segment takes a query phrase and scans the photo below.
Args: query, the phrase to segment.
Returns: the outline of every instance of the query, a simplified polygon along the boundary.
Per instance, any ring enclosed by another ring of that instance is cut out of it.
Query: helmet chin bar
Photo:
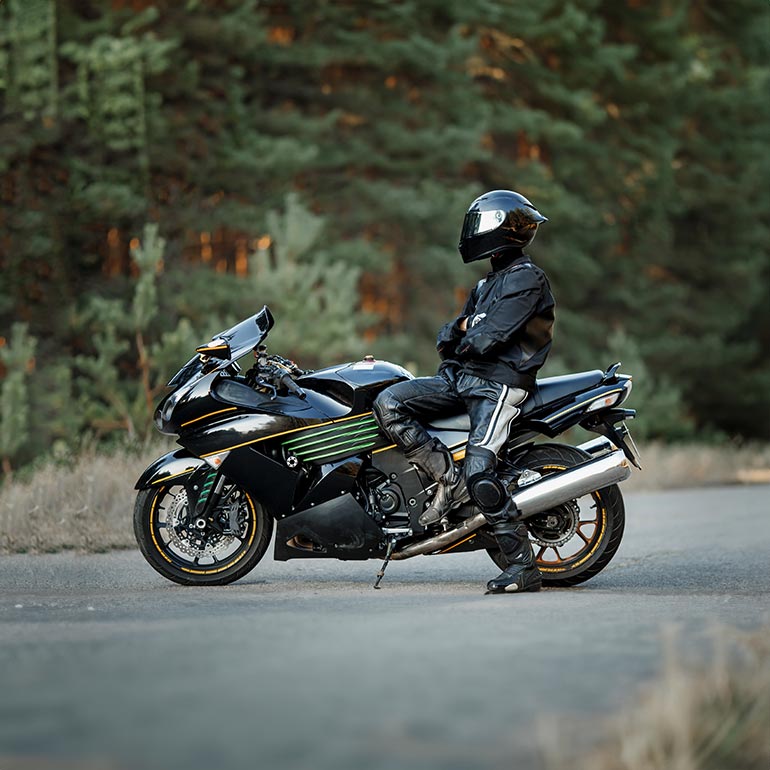
[[[497,256],[502,256],[512,251],[523,252],[523,247],[512,243],[500,244],[497,238],[497,245],[492,245],[487,250],[480,244],[478,250],[468,248],[469,241],[461,242],[458,246],[463,262],[467,264],[476,261],[489,258],[492,259]],[[487,236],[477,236],[475,242]],[[478,244],[472,243],[470,245],[472,248]],[[463,248],[465,244],[466,248]]]
[[[523,249],[518,246],[510,245],[501,247],[493,253],[488,256],[492,260],[509,256],[510,252],[513,251],[523,255]]]

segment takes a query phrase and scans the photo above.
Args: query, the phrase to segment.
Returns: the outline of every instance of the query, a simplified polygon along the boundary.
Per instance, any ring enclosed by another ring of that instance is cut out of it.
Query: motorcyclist
[[[517,520],[517,509],[496,473],[497,455],[508,438],[510,427],[521,411],[521,405],[535,386],[535,376],[550,350],[554,317],[554,301],[546,275],[522,250],[531,243],[545,218],[524,196],[510,190],[494,190],[475,199],[466,213],[458,248],[465,264],[490,257],[492,271],[473,288],[458,318],[446,324],[438,333],[437,348],[443,361],[436,375],[401,382],[380,393],[374,404],[374,415],[384,432],[402,449],[411,463],[438,483],[436,493],[418,521],[425,527],[440,521],[448,512],[470,498],[485,514],[507,566],[503,572],[486,585],[489,593],[535,591],[541,588],[541,579],[524,524]],[[422,421],[466,408],[471,425],[462,472],[455,464],[448,447],[428,434]]]

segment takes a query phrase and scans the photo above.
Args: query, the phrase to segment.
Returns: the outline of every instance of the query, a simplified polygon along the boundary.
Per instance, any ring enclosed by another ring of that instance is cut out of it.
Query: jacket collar
[[[518,249],[513,249],[501,253],[498,257],[493,257],[491,261],[492,269],[488,274],[489,277],[514,267],[531,261],[530,257]]]

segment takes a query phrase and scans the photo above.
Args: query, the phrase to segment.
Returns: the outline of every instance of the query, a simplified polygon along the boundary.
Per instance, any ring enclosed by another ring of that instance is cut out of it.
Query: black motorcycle
[[[187,585],[218,585],[233,582],[251,571],[265,554],[275,529],[274,558],[385,559],[377,584],[389,560],[484,549],[499,566],[504,566],[483,515],[469,502],[426,529],[417,520],[437,488],[381,433],[370,410],[375,396],[388,386],[413,377],[405,368],[371,357],[314,371],[303,371],[285,357],[268,355],[263,342],[275,321],[266,306],[260,312],[212,339],[167,383],[171,390],[156,409],[155,424],[161,432],[178,436],[180,448],[151,463],[137,483],[134,528],[140,549],[151,566],[170,580]],[[527,525],[545,586],[569,586],[585,581],[607,566],[619,547],[624,527],[624,504],[617,484],[630,474],[629,462],[639,467],[638,453],[624,422],[636,412],[618,407],[631,392],[631,377],[619,373],[617,363],[604,372],[598,370],[539,380],[501,452],[498,469]],[[462,463],[469,430],[468,415],[455,413],[432,421],[429,428]],[[543,442],[578,424],[599,436],[579,446]],[[244,374],[237,361],[253,350],[256,363]]]

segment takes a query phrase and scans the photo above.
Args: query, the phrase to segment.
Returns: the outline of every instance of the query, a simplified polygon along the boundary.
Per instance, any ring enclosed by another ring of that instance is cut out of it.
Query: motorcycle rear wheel
[[[244,576],[254,568],[267,551],[272,534],[273,518],[265,508],[251,498],[247,492],[232,484],[226,486],[231,504],[237,506],[236,513],[239,526],[238,534],[222,535],[212,531],[195,532],[187,521],[186,495],[183,484],[174,483],[142,490],[138,493],[134,510],[134,531],[141,552],[150,565],[167,579],[182,585],[212,586],[229,584]]]
[[[618,485],[612,485],[525,520],[544,585],[550,587],[570,587],[589,580],[607,566],[620,546],[625,524],[624,502]],[[554,444],[543,444],[534,447],[515,460],[517,465],[540,473],[545,476],[562,471],[586,461],[591,456],[574,447]],[[487,552],[498,567],[505,570],[505,561],[497,548],[488,548]],[[557,558],[547,558],[550,553]]]

